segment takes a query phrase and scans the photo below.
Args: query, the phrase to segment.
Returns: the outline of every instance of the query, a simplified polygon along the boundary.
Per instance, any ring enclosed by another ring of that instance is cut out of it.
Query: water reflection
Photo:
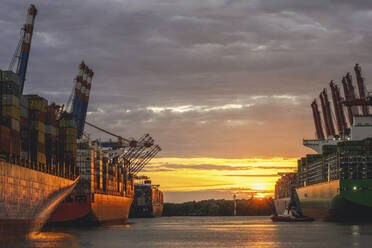
[[[303,223],[274,223],[266,217],[164,217],[152,219],[136,219],[127,224],[84,228],[63,228],[47,229],[43,232],[32,236],[28,241],[20,242],[16,245],[0,246],[0,247],[31,248],[76,248],[95,247],[104,248],[108,247],[119,248],[127,247],[134,248],[188,248],[221,247],[238,248],[242,247],[257,248],[287,248],[291,247],[312,248],[369,247],[372,242],[372,224],[345,224],[321,222]]]
[[[33,248],[63,248],[68,247],[75,248],[79,247],[79,245],[77,241],[77,237],[74,235],[66,233],[52,232],[41,232],[39,233],[30,234],[28,240],[24,241],[15,242],[11,244],[12,245],[8,247]]]
[[[353,247],[360,247],[359,245],[360,233],[360,229],[359,225],[353,225],[349,228],[351,229],[351,233],[353,237]]]

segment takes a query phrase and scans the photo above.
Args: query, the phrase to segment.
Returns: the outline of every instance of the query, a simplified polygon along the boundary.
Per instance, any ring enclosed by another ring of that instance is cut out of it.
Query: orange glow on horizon
[[[154,184],[161,184],[161,191],[175,191],[179,192],[202,191],[211,191],[234,192],[238,197],[243,196],[249,197],[253,194],[257,197],[267,197],[273,195],[274,186],[276,181],[279,177],[277,172],[293,172],[297,166],[297,158],[284,158],[280,157],[268,158],[255,158],[235,159],[213,158],[157,158],[153,159],[142,174],[150,176]]]
[[[256,198],[265,198],[265,194],[261,193],[257,193],[257,194],[253,196]]]

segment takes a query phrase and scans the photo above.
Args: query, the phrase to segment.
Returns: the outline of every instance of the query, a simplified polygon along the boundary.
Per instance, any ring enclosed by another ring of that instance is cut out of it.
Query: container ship
[[[98,144],[93,142],[89,139],[81,139],[78,143],[78,148],[77,152],[78,156],[77,165],[80,169],[81,177],[76,187],[73,191],[58,207],[48,221],[49,225],[89,225],[120,222],[127,221],[130,207],[133,200],[133,193],[134,189],[133,182],[133,176],[129,172],[126,160],[121,158],[115,159],[110,156],[111,150],[105,150],[99,147]]]
[[[154,146],[152,138],[145,134],[145,138],[141,138],[138,142],[131,142],[126,144],[123,142],[117,143],[92,141],[89,139],[82,139],[78,141],[78,156],[77,165],[80,169],[81,177],[78,184],[72,193],[60,204],[56,210],[48,220],[48,225],[52,226],[61,225],[80,225],[84,226],[125,223],[128,219],[130,208],[133,201],[135,188],[134,183],[134,178],[139,169],[144,167],[153,156],[160,150],[160,146]],[[150,151],[142,152],[146,148],[150,148]]]
[[[275,210],[276,214],[282,214],[286,212],[290,207],[291,200],[293,188],[297,187],[296,186],[296,181],[297,173],[280,173],[281,178],[276,182],[275,187],[275,201],[274,199]]]
[[[134,190],[135,192],[134,196],[134,200],[130,210],[130,218],[142,218],[157,217],[161,217],[163,212],[163,192],[159,190],[159,185],[153,185],[151,181],[148,177],[142,177],[144,176],[136,178],[142,181],[139,183],[134,183]]]
[[[138,140],[132,139],[127,139],[101,128],[86,121],[86,116],[92,80],[94,74],[91,69],[82,62],[79,67],[79,73],[75,80],[75,85],[69,101],[66,105],[66,109],[71,111],[73,119],[76,121],[78,142],[77,149],[77,167],[80,172],[80,179],[76,187],[57,208],[48,220],[48,226],[64,225],[69,226],[82,225],[84,226],[119,223],[123,223],[128,220],[129,211],[134,197],[134,188],[133,179],[136,174],[143,169],[156,154],[161,150],[159,146],[154,144],[153,138],[148,134],[145,135]],[[108,141],[104,142],[97,140],[93,141],[89,138],[84,138],[83,135],[85,124],[89,126],[117,138],[117,142]]]
[[[303,140],[304,145],[314,150],[317,154],[309,154],[298,160],[298,166],[295,179],[289,183],[285,183],[285,176],[277,182],[275,190],[275,206],[279,206],[279,203],[288,198],[288,194],[281,193],[294,185],[302,208],[303,214],[317,219],[342,221],[355,220],[372,220],[372,116],[368,107],[372,105],[372,98],[367,92],[361,72],[361,68],[357,63],[354,68],[359,93],[359,97],[354,90],[351,74],[347,73],[342,79],[345,98],[341,97],[340,89],[332,80],[330,84],[334,112],[331,108],[326,89],[321,92],[320,97],[323,121],[315,99],[311,105],[313,113],[317,139],[309,140]],[[336,117],[336,128],[333,120],[332,116]]]
[[[71,115],[62,111],[60,107],[55,104],[48,104],[47,100],[37,95],[24,95],[23,90],[35,17],[38,11],[32,4],[28,11],[26,23],[22,29],[20,42],[9,70],[0,70],[0,200],[0,236],[2,241],[6,240],[26,238],[31,232],[38,232],[56,207],[74,188],[78,179],[78,170],[76,166],[76,126]],[[17,67],[15,72],[11,71],[16,63]]]

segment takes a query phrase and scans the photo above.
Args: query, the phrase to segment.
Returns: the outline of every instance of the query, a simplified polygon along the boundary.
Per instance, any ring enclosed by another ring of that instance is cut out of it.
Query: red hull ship
[[[133,199],[134,198],[102,194],[71,194],[57,209],[48,221],[52,225],[92,225],[118,223],[126,222],[128,220],[129,210]]]
[[[128,220],[129,210],[133,200],[134,195],[133,176],[125,165],[124,161],[110,159],[108,154],[114,150],[106,150],[99,148],[89,140],[80,140],[78,146],[78,166],[81,172],[81,177],[79,182],[73,192],[60,204],[56,210],[48,220],[48,225],[94,225],[110,223],[124,223]]]

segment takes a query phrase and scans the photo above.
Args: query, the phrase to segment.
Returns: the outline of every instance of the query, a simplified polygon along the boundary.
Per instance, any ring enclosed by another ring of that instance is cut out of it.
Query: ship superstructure
[[[354,68],[358,87],[359,95],[357,95],[352,82],[351,74],[347,73],[342,79],[344,96],[343,98],[338,87],[332,80],[330,84],[333,104],[333,113],[330,105],[326,89],[321,92],[320,99],[323,117],[323,122],[315,99],[312,103],[312,107],[317,139],[311,140],[304,140],[303,144],[317,152],[317,154],[309,154],[298,160],[298,168],[295,186],[304,214],[319,219],[328,219],[343,220],[359,218],[364,219],[372,218],[372,117],[369,113],[369,108],[372,104],[372,98],[368,95],[361,72],[361,68],[357,63]],[[276,199],[281,199],[280,195],[276,193]],[[337,124],[334,125],[334,118]]]

